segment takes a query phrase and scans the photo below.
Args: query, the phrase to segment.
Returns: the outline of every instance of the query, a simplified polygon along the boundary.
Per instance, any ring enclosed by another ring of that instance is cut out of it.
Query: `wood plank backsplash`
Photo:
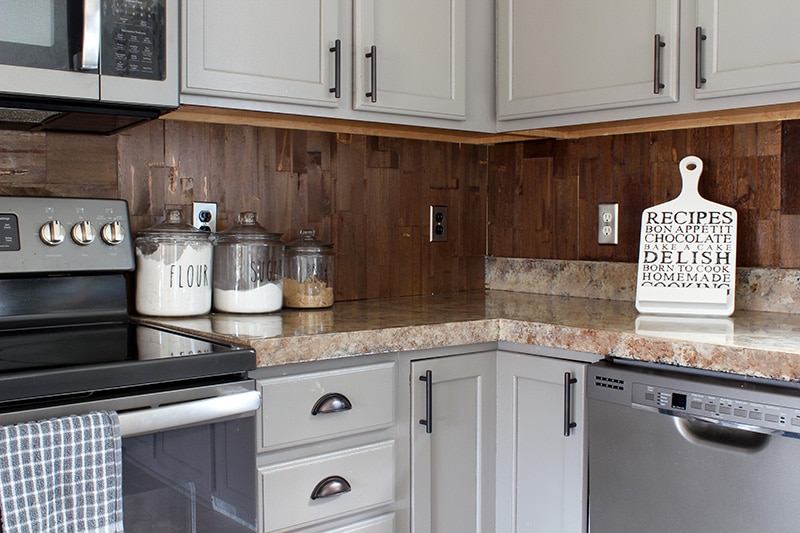
[[[686,155],[696,155],[705,161],[699,187],[701,194],[710,200],[734,207],[738,210],[738,266],[800,268],[800,122],[789,121],[621,135],[562,141],[545,140],[499,145],[490,149],[488,239],[489,255],[508,257],[636,262],[642,209],[675,198],[681,190],[681,180],[677,163]],[[597,245],[597,203],[619,203],[619,246]]]
[[[484,287],[484,255],[529,258],[636,262],[641,210],[677,196],[680,186],[678,160],[691,153],[704,159],[705,169],[699,188],[708,199],[735,207],[739,213],[739,266],[800,268],[800,122],[778,122],[566,140],[540,140],[483,146],[306,131],[155,120],[112,137],[51,133],[0,132],[0,195],[119,197],[128,200],[135,231],[159,222],[165,208],[182,207],[189,216],[193,200],[218,202],[220,230],[234,225],[239,211],[254,210],[263,226],[284,234],[285,243],[297,237],[301,228],[316,228],[319,238],[335,243],[335,291],[338,300],[462,291]],[[614,202],[620,203],[620,245],[596,245],[597,203]],[[428,243],[428,207],[448,205],[448,243]]]
[[[219,230],[235,225],[240,211],[252,210],[266,229],[283,233],[285,243],[296,239],[303,228],[315,228],[319,239],[335,243],[335,297],[340,300],[464,291],[483,288],[486,245],[487,147],[331,133],[155,120],[111,137],[56,134],[0,132],[0,194],[15,195],[120,197],[128,200],[133,230],[141,230],[162,220],[165,208],[181,207],[189,217],[193,200],[218,202]],[[448,242],[428,243],[429,205],[448,205]]]

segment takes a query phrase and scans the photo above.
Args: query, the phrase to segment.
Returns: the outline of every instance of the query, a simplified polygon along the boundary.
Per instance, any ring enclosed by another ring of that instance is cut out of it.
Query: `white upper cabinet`
[[[800,32],[796,28],[800,15],[800,2],[789,0],[612,0],[588,3],[580,0],[497,0],[497,131],[525,130],[725,110],[800,102]],[[657,54],[655,35],[660,35],[665,44]]]
[[[354,87],[353,104],[355,109],[405,114],[413,114],[460,120],[466,116],[466,2],[462,0],[407,0],[391,2],[376,0],[354,0]]]
[[[697,0],[697,27],[705,38],[699,40],[699,50],[697,55],[700,59],[697,75],[695,95],[698,99],[767,92],[800,88],[800,3],[796,0],[763,0],[756,2],[749,0]]]
[[[584,0],[497,0],[497,103],[499,119],[512,119],[678,101],[679,0],[606,0],[602,2],[588,2]]]
[[[340,105],[335,92],[337,53],[334,49],[337,39],[348,39],[342,34],[337,0],[183,0],[184,71],[182,93],[298,103],[334,107]],[[345,51],[340,48],[338,53],[340,62]]]
[[[494,102],[494,4],[486,0],[182,0],[182,28],[183,34],[181,103],[332,118],[490,132],[495,131]],[[471,58],[468,72],[466,58]]]

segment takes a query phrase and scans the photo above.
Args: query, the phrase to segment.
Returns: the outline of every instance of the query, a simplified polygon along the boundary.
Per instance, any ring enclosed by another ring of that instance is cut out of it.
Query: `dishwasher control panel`
[[[632,390],[632,405],[653,408],[662,412],[724,422],[731,424],[756,427],[784,432],[788,431],[800,433],[800,411],[773,404],[747,401],[728,395],[709,394],[683,389],[679,390],[634,382]]]
[[[683,373],[668,367],[662,371],[651,368],[665,365],[648,365],[644,370],[605,363],[590,366],[587,395],[591,398],[683,417],[706,420],[729,426],[741,427],[763,432],[775,432],[800,435],[800,389],[756,382],[744,378],[740,379]]]

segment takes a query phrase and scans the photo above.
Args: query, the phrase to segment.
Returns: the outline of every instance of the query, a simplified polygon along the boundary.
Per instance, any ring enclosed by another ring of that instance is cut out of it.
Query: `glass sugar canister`
[[[139,232],[135,241],[136,255],[136,281],[135,304],[137,312],[144,315],[163,316],[190,316],[207,314],[211,309],[213,247],[208,232],[201,231],[184,222],[181,210],[167,210],[165,222]]]
[[[255,212],[244,212],[239,215],[239,223],[230,229],[216,234],[214,240],[215,247],[214,260],[213,295],[213,306],[218,311],[234,313],[266,313],[276,311],[282,307],[283,297],[283,264],[284,246],[280,239],[281,234],[269,232],[257,223],[257,218]]]
[[[284,306],[295,308],[321,308],[333,306],[334,301],[333,281],[334,277],[334,263],[333,244],[316,241],[314,230],[301,230],[299,238],[286,246],[284,280]]]

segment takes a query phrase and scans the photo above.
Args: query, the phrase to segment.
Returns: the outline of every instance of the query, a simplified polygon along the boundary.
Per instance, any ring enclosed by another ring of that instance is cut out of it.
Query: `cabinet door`
[[[795,0],[764,0],[757,2],[749,0],[697,0],[697,26],[701,28],[706,38],[701,44],[700,74],[705,80],[695,92],[697,99],[800,88],[800,32],[797,27],[800,16],[800,3]]]
[[[412,532],[419,533],[493,531],[494,465],[494,352],[479,353],[416,361],[411,364],[412,410],[412,461],[411,496]],[[420,420],[430,420],[432,433],[427,432]],[[426,402],[426,385],[431,387],[431,404]],[[431,378],[430,384],[421,380],[429,370]],[[427,417],[426,408],[429,404],[431,418]]]
[[[584,0],[497,0],[498,81],[497,97],[498,119],[512,119],[678,101],[678,86],[679,0],[608,0],[601,2],[588,2]],[[663,47],[656,47],[656,33],[664,43]],[[660,82],[664,87],[655,87]]]
[[[184,66],[182,92],[257,100],[279,101],[336,107],[339,103],[331,89],[335,82],[335,53],[330,51],[339,35],[338,0],[183,0],[184,32],[183,62]]]
[[[585,363],[501,352],[498,354],[497,453],[497,531],[515,532],[532,531],[586,532],[586,434],[583,421],[584,411]],[[570,413],[566,413],[565,395],[567,386],[570,390]],[[565,437],[565,420],[577,423]],[[565,373],[576,379],[576,383],[565,385]]]
[[[465,73],[466,27],[466,2],[462,0],[406,0],[395,2],[375,0],[354,0],[354,91],[353,100],[355,109],[463,120],[466,116]],[[375,57],[366,57],[375,46]],[[374,93],[372,98],[366,93]]]

